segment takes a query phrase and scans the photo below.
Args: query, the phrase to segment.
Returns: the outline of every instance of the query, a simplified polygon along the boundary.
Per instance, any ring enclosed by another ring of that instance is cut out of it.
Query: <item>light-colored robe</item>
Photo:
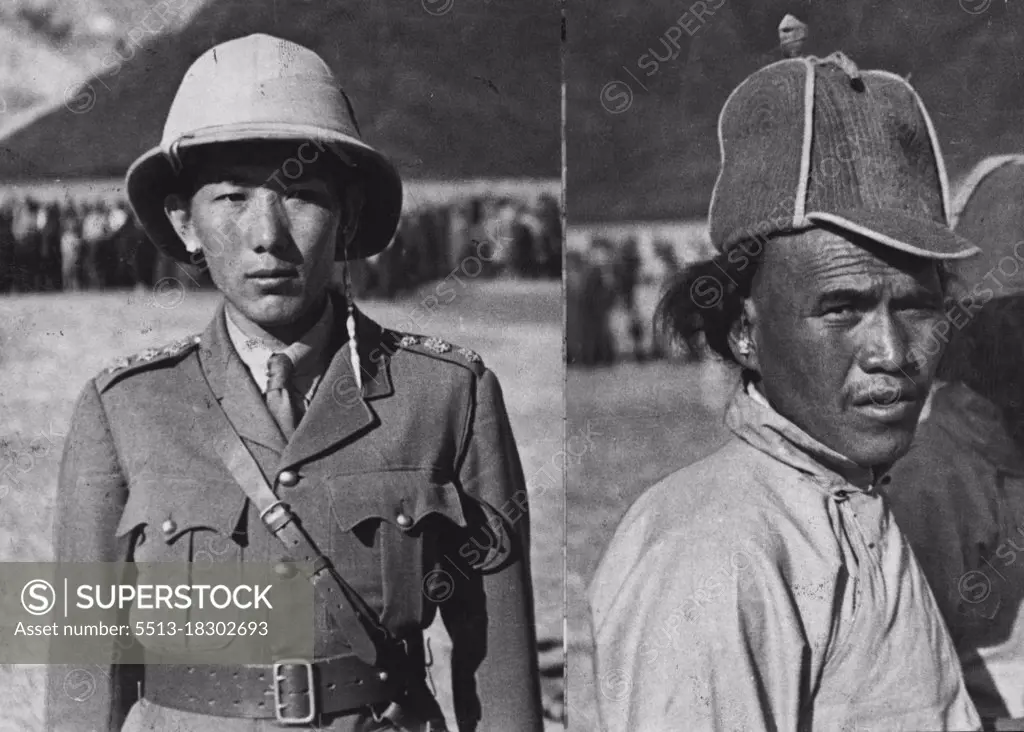
[[[980,720],[967,693],[955,650],[926,581],[886,502],[872,483],[872,472],[829,450],[741,388],[732,400],[725,419],[735,437],[713,455],[671,475],[647,491],[628,511],[606,552],[590,588],[601,718],[606,729],[616,732],[806,730],[837,732],[884,732],[980,729]]]

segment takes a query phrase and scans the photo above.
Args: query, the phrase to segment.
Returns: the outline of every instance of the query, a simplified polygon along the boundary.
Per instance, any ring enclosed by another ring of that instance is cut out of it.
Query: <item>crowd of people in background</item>
[[[569,251],[566,257],[566,294],[567,300],[566,331],[568,364],[587,366],[611,365],[629,352],[636,361],[661,358],[665,355],[664,341],[659,334],[650,332],[651,313],[642,311],[637,296],[639,286],[649,284],[658,288],[680,270],[681,264],[675,248],[669,241],[656,240],[650,252],[643,252],[636,238],[629,237],[618,243],[603,237],[594,237],[584,251]],[[618,335],[613,327],[613,313],[620,308],[624,315],[625,326]],[[645,256],[656,260],[655,267],[645,268]],[[644,272],[651,268],[659,273],[656,279]]]
[[[528,201],[506,197],[476,197],[461,202],[421,206],[403,215],[400,229],[391,245],[377,256],[350,264],[354,290],[358,296],[391,298],[452,274],[466,278],[509,276],[524,278],[560,278],[562,251],[561,211],[557,200],[547,193]],[[20,293],[149,288],[170,277],[190,289],[211,286],[208,276],[199,267],[186,267],[167,258],[149,243],[124,200],[104,198],[89,200],[46,200],[29,195],[11,195],[0,201],[0,293]]]
[[[156,254],[149,248],[137,246],[141,233],[135,225],[125,203],[101,201],[43,201],[28,197],[6,199],[0,208],[0,292],[72,291],[131,286],[139,283],[152,285],[157,274],[155,266]]]
[[[379,254],[351,265],[353,287],[357,296],[390,298],[426,283],[452,276],[464,279],[489,278],[506,275],[522,278],[560,278],[562,262],[561,212],[557,200],[548,194],[542,194],[535,201],[527,203],[507,197],[485,199],[477,197],[459,205],[421,207],[403,217],[398,232],[390,246]]]

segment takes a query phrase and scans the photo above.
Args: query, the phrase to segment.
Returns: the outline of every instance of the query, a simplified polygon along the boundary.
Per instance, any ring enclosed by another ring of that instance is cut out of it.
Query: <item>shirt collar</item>
[[[822,485],[832,487],[841,482],[847,490],[850,486],[869,491],[873,483],[873,470],[861,466],[818,441],[777,412],[752,384],[740,384],[733,396],[726,411],[725,422],[731,431],[750,445],[810,476]]]
[[[312,382],[323,368],[325,352],[330,344],[334,315],[329,298],[320,319],[299,339],[280,352],[286,353],[295,365],[294,378],[297,385],[307,381]],[[263,340],[246,336],[233,320],[229,310],[225,309],[226,329],[232,344],[262,393],[266,393],[268,378],[266,370],[268,360],[275,350]]]
[[[918,419],[919,425],[929,418],[932,410],[936,393],[946,386],[946,382],[935,379],[930,388]]]

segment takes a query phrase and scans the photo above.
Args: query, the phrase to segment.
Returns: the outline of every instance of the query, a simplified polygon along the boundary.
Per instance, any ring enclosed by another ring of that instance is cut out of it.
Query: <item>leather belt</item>
[[[389,703],[402,696],[402,688],[387,673],[364,663],[353,654],[309,661],[298,659],[282,660],[272,665],[192,665],[146,664],[143,697],[156,704],[185,711],[208,715],[260,719],[274,719],[283,724],[309,724],[320,714],[351,712],[374,705]]]

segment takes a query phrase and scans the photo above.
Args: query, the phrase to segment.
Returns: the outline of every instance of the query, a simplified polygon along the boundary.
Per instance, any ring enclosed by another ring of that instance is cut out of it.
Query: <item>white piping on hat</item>
[[[905,86],[912,94],[924,119],[937,165],[939,177],[944,217],[948,226],[952,227],[953,223],[948,180],[944,161],[938,139],[931,119],[922,101],[914,88],[902,77],[894,73],[882,70],[874,70],[872,73],[890,77],[897,80]]]
[[[810,58],[804,57],[802,60],[806,68],[806,72],[804,92],[804,124],[800,168],[794,208],[793,221],[794,228],[801,228],[808,225],[805,213],[808,193],[812,147],[813,129],[813,116],[815,85],[816,74],[814,64]]]
[[[724,103],[719,115],[717,123],[717,136],[719,148],[719,157],[720,161],[718,174],[712,191],[707,219],[708,223],[708,232],[710,240],[710,227],[716,199],[719,189],[720,182],[725,170],[725,147],[723,135],[723,121],[729,105],[733,98],[742,87],[748,82],[750,77],[748,77],[731,92]]]
[[[809,212],[806,217],[815,221],[819,220],[831,223],[898,250],[929,259],[959,260],[973,255],[981,251],[975,246],[953,253],[937,253],[933,251],[918,248],[856,223],[844,217],[825,212]]]
[[[978,163],[969,173],[961,183],[954,198],[953,215],[953,220],[952,224],[954,228],[958,225],[962,215],[974,193],[986,178],[1000,168],[1011,163],[1018,164],[1024,164],[1024,155],[1016,154],[1008,154],[988,157]]]
[[[720,160],[719,171],[712,192],[707,220],[708,224],[708,237],[710,241],[710,226],[716,198],[719,190],[719,185],[725,169],[725,147],[723,135],[723,122],[726,112],[730,103],[740,90],[746,85],[757,75],[777,65],[792,63],[793,59],[782,59],[759,69],[751,74],[732,90],[723,105],[719,115],[717,127],[717,134],[719,146],[719,156]],[[716,243],[712,242],[713,248]]]

